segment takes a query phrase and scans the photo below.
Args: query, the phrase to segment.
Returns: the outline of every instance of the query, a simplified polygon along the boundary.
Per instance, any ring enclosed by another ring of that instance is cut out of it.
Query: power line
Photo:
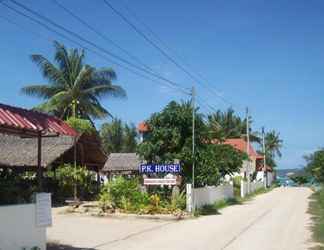
[[[99,31],[87,22],[77,15],[72,11],[56,0],[52,0],[53,3],[66,12],[81,23],[82,24],[106,41],[108,42],[117,48],[132,59],[140,64],[147,69],[151,71],[153,71],[153,69],[141,61],[139,58],[132,54],[130,52],[123,48],[114,41],[104,34],[103,33]]]
[[[7,3],[0,2],[1,3],[6,7],[11,10],[24,17],[32,21],[37,24],[42,26],[48,30],[69,41],[79,46],[83,49],[89,51],[106,60],[113,64],[114,64],[131,72],[136,75],[149,80],[153,82],[160,83],[162,83],[162,82],[158,82],[149,77],[138,72],[126,66],[112,60],[106,56],[105,56],[90,48],[83,45],[77,41],[74,40],[62,33],[54,29],[40,21],[16,9],[6,4]],[[183,93],[187,94],[189,93],[185,92],[182,88],[179,88],[173,85],[167,85],[163,81],[163,84],[169,87],[171,87]],[[25,30],[26,29],[15,22],[14,22],[9,19],[2,16],[2,18],[11,23],[20,27]],[[42,36],[32,31],[31,33],[32,33],[38,36]],[[45,38],[48,40],[54,41],[54,39]]]
[[[187,74],[195,83],[199,84],[205,88],[210,91],[224,102],[231,105],[231,106],[235,106],[233,104],[221,95],[211,87],[207,84],[203,83],[207,80],[203,78],[205,77],[200,77],[200,79],[194,75],[179,63],[171,56],[164,50],[160,47],[153,41],[142,31],[134,24],[124,15],[119,11],[107,0],[103,0],[106,5],[115,13],[127,23],[135,32],[141,36],[149,43],[168,59],[181,70]],[[126,7],[128,10],[128,12],[133,13],[133,15],[142,25],[146,27],[147,30],[160,41],[160,43],[170,50],[171,50],[169,45],[168,47],[164,41],[147,25],[140,21],[136,14],[128,8]],[[126,6],[125,3],[124,6]]]
[[[101,51],[110,56],[138,70],[146,73],[149,74],[154,77],[167,82],[170,84],[175,86],[175,87],[183,89],[179,84],[164,77],[160,75],[141,67],[139,67],[133,63],[105,49],[90,41],[78,34],[72,31],[44,16],[22,4],[14,0],[8,0],[11,2],[29,12],[41,19],[44,20],[57,28],[82,41],[86,43],[100,51]],[[1,3],[7,6],[8,7],[5,3]]]

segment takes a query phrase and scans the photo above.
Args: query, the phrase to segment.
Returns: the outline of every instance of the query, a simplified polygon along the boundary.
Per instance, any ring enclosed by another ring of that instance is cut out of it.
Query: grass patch
[[[316,192],[311,195],[310,199],[309,208],[309,212],[312,216],[313,223],[312,228],[313,237],[314,241],[319,245],[315,247],[314,246],[313,250],[324,250],[324,189],[322,188]]]
[[[219,210],[220,210],[228,206],[233,205],[241,204],[241,202],[236,198],[229,198],[231,199],[222,200],[218,201],[213,204],[207,204],[195,210],[195,216],[199,216],[214,215],[220,214]]]
[[[220,210],[226,207],[233,205],[243,204],[243,203],[252,199],[256,196],[265,193],[272,191],[276,186],[274,184],[272,187],[268,188],[261,188],[243,198],[235,196],[236,197],[224,200],[222,200],[218,201],[213,204],[207,204],[203,206],[200,208],[196,209],[194,215],[197,216],[215,215],[220,214]]]

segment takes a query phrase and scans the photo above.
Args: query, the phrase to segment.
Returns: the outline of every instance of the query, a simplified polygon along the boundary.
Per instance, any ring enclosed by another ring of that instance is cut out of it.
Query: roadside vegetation
[[[324,250],[324,190],[323,186],[324,182],[324,149],[320,149],[309,155],[304,156],[306,163],[305,170],[307,174],[312,176],[315,182],[313,186],[314,186],[315,191],[310,198],[309,212],[312,216],[313,223],[312,228],[313,234],[313,238],[317,246],[314,247],[314,250]]]
[[[313,193],[310,199],[310,202],[309,211],[312,216],[313,223],[312,227],[313,235],[314,242],[319,244],[312,249],[316,250],[324,250],[324,190],[323,188]]]
[[[99,206],[102,210],[103,213],[112,213],[117,212],[141,214],[181,214],[186,206],[186,198],[185,193],[178,190],[173,190],[173,192],[166,187],[162,188],[157,188],[161,190],[148,190],[143,192],[138,178],[127,179],[123,177],[117,177],[117,178],[107,183],[101,190],[99,197]]]

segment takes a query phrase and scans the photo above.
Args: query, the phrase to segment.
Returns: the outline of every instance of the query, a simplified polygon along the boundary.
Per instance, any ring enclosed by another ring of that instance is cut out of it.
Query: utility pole
[[[264,158],[263,156],[263,169],[264,173],[265,187],[267,187],[267,176],[266,161],[266,155],[265,140],[265,131],[263,126],[262,129],[262,140],[263,154]]]
[[[247,142],[247,146],[246,150],[249,157],[250,150],[250,146],[249,148],[250,143],[249,130],[249,110],[247,106],[246,111],[246,130]]]
[[[192,205],[193,203],[192,211],[196,210],[195,209],[194,202],[194,196],[195,178],[195,95],[196,95],[195,91],[195,87],[193,85],[191,94],[192,96]]]
[[[249,110],[247,106],[246,109],[246,135],[247,137],[246,148],[247,146],[246,151],[248,156],[247,167],[247,174],[248,188],[248,192],[250,192],[250,171],[251,167],[250,156],[250,147],[249,126]]]

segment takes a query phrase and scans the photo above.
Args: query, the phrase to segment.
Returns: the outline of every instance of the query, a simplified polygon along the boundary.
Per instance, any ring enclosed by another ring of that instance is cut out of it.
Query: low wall
[[[26,204],[24,205],[0,206],[0,250],[22,250],[24,246],[28,250],[36,246],[42,250],[46,250],[46,227],[36,227],[36,204]]]
[[[241,197],[243,198],[247,195],[251,193],[253,193],[259,189],[260,189],[264,187],[264,183],[263,181],[247,182],[242,180],[241,183]]]
[[[192,194],[193,192],[194,207],[198,208],[204,205],[208,204],[212,204],[218,201],[226,199],[233,198],[234,194],[233,185],[229,184],[223,184],[225,185],[220,185],[216,187],[214,186],[199,188],[194,188]]]

